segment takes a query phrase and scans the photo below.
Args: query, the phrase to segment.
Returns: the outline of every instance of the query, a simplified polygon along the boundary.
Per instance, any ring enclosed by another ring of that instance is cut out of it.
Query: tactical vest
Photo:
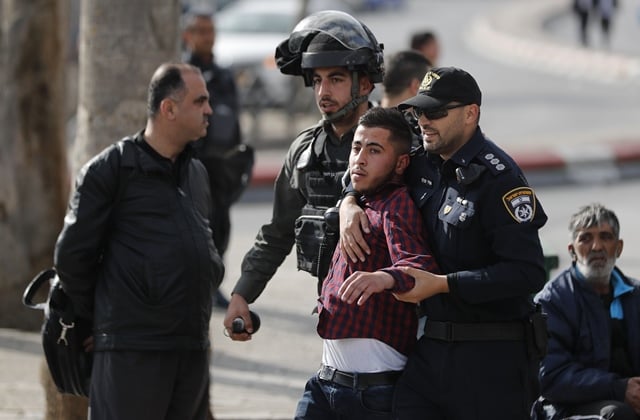
[[[338,240],[339,233],[337,228],[328,226],[325,220],[325,212],[335,206],[340,197],[344,187],[342,179],[348,167],[348,155],[330,158],[326,151],[327,134],[321,130],[315,133],[314,138],[306,149],[302,152],[297,160],[296,167],[298,178],[305,187],[307,201],[295,223],[295,239],[298,269],[309,272],[318,278],[320,287],[322,281],[327,274],[330,262]]]

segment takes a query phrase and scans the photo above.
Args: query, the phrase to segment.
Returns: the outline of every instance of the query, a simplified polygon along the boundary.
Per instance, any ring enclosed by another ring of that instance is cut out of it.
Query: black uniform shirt
[[[443,273],[447,274],[450,293],[437,295],[423,302],[423,307],[429,319],[469,322],[507,321],[521,319],[532,311],[531,295],[540,290],[546,281],[543,254],[537,231],[545,224],[547,217],[516,163],[501,149],[484,137],[478,127],[472,138],[449,161],[444,161],[438,156],[431,156],[423,151],[414,156],[407,174],[407,182],[426,222],[431,249]]]

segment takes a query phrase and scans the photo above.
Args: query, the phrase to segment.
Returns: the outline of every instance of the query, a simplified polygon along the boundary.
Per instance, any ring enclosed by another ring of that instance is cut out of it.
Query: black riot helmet
[[[346,112],[368,99],[358,96],[358,72],[362,72],[368,75],[372,83],[380,83],[384,75],[383,45],[378,43],[375,37],[368,27],[347,13],[333,10],[328,10],[315,13],[308,16],[297,24],[289,37],[278,45],[275,52],[276,63],[283,74],[303,76],[306,86],[311,86],[313,78],[313,69],[323,67],[344,67],[352,72],[352,91],[353,103]]]
[[[383,45],[378,43],[375,37],[368,27],[347,13],[339,11],[330,10],[314,13],[305,18],[296,25],[288,39],[278,45],[275,56],[277,65],[283,74],[304,76],[306,86],[311,86],[311,78],[306,70],[322,67],[346,67],[351,70],[359,70],[368,74],[373,84],[381,82],[384,74],[383,51]]]

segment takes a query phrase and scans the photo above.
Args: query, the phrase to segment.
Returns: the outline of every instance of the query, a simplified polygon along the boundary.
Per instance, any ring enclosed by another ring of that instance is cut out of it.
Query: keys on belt
[[[327,381],[355,389],[363,390],[371,386],[382,385],[393,385],[401,375],[402,371],[390,371],[371,373],[353,373],[340,371],[330,366],[322,365],[318,373],[319,379]]]

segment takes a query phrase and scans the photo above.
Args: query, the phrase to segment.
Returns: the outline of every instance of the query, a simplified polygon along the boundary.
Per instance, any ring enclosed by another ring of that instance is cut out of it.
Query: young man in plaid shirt
[[[361,117],[353,139],[349,162],[351,182],[355,190],[361,194],[360,204],[370,220],[370,234],[371,254],[364,262],[351,260],[336,247],[329,273],[324,281],[318,305],[319,319],[317,330],[323,341],[322,368],[308,381],[296,411],[295,419],[326,419],[338,415],[342,418],[374,419],[391,418],[391,404],[395,383],[416,340],[417,320],[415,305],[396,300],[393,293],[402,293],[412,289],[415,281],[398,267],[406,266],[436,270],[435,262],[428,251],[421,216],[402,181],[402,175],[408,164],[412,133],[402,114],[395,109],[373,108]]]

